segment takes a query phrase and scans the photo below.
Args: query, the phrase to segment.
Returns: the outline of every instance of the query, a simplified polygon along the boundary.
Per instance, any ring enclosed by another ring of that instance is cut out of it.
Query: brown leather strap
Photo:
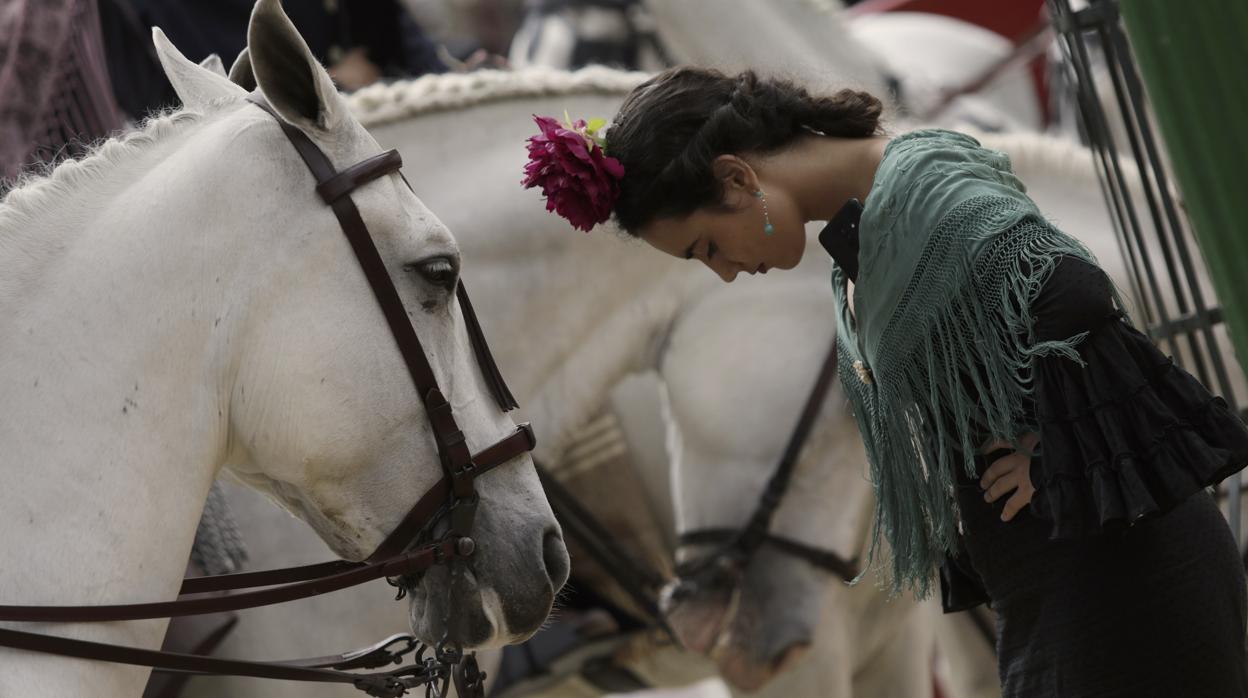
[[[848,582],[857,578],[861,571],[859,558],[855,557],[848,560],[834,552],[820,549],[790,538],[767,533],[762,542],[789,555],[803,559],[813,565],[838,576]],[[712,528],[693,531],[680,535],[680,546],[697,545],[722,546],[733,544],[741,534],[739,530],[725,528]]]
[[[381,560],[400,553],[405,549],[427,523],[429,518],[426,514],[430,507],[436,507],[446,500],[450,491],[450,480],[445,478],[427,493],[373,553],[368,560]],[[537,443],[531,424],[521,423],[509,437],[481,451],[470,460],[476,464],[478,476],[516,457],[532,450]]]
[[[412,681],[403,681],[405,675],[417,678],[419,669],[409,669],[390,672],[359,674],[328,669],[293,666],[285,664],[209,657],[107,644],[0,628],[0,646],[45,653],[124,664],[153,667],[163,671],[203,674],[224,674],[259,678],[351,684],[372,695],[396,698],[403,695],[402,690],[417,684]]]
[[[708,555],[694,558],[678,567],[678,574],[683,578],[694,577],[708,571],[714,572],[717,561],[727,557],[739,566],[748,561],[763,544],[769,543],[790,554],[796,555],[821,567],[842,575],[857,567],[857,560],[847,561],[833,553],[820,551],[793,540],[771,535],[769,530],[776,511],[789,487],[799,457],[825,401],[838,369],[838,346],[834,336],[821,368],[779,461],[751,517],[745,527],[738,531],[727,529],[703,529],[684,532],[679,537],[680,544],[721,544],[720,548]]]
[[[163,602],[83,606],[22,606],[0,605],[0,620],[30,622],[100,622],[145,619],[221,612],[274,604],[327,593],[381,578],[415,574],[455,555],[455,541],[447,539],[418,549],[408,554],[375,563],[357,563],[349,569],[327,576],[268,589],[206,598],[181,599]]]
[[[741,544],[748,553],[759,547],[765,537],[775,513],[788,489],[796,465],[837,373],[838,367],[838,347],[834,336],[814,384],[779,462],[771,477],[754,513],[742,534]]]
[[[380,177],[397,171],[402,165],[402,158],[396,150],[391,149],[354,165],[319,183],[316,189],[317,192],[327,204],[331,204],[341,197],[350,193],[360,186]]]
[[[429,399],[434,395],[441,398],[437,382],[422,346],[412,326],[390,276],[352,199],[343,195],[351,190],[339,191],[343,185],[329,185],[335,187],[336,197],[329,202],[346,236],[382,310],[417,390],[429,410]],[[258,92],[253,92],[247,98],[273,116],[315,178],[318,188],[334,180],[338,174],[325,154],[300,130],[279,117]],[[452,448],[455,453],[447,453],[445,442],[458,431],[449,412],[445,418],[434,423],[435,437],[444,458],[467,460],[467,451]],[[374,179],[384,173],[374,164],[368,169]]]
[[[544,491],[565,535],[577,541],[582,547],[614,580],[645,615],[642,621],[663,630],[671,639],[676,637],[660,608],[658,595],[667,580],[657,571],[627,550],[593,514],[540,463],[536,463],[537,471]]]
[[[518,407],[518,403],[508,387],[490,351],[484,334],[469,298],[464,282],[460,279],[457,290],[457,294],[472,346],[480,366],[501,410],[507,412]]]
[[[425,494],[379,548],[364,562],[335,561],[304,566],[183,580],[182,594],[191,594],[263,586],[283,585],[271,589],[211,598],[185,599],[157,603],[84,606],[32,606],[0,605],[0,621],[84,622],[126,620],[193,615],[268,605],[327,593],[375,579],[415,574],[457,554],[453,540],[446,540],[403,554],[449,493],[448,479],[444,479]],[[511,436],[480,452],[474,459],[479,475],[533,448],[536,440],[528,423],[519,426]]]
[[[279,664],[309,668],[328,668],[337,670],[370,669],[400,663],[405,655],[417,649],[421,644],[414,636],[400,633],[393,635],[367,647],[339,654],[311,658],[273,662]]]

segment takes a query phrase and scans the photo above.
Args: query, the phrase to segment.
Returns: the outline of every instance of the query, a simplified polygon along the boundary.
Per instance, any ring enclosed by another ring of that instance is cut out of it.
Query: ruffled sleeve
[[[1145,336],[1123,319],[1111,319],[1094,328],[1077,348],[1082,365],[1068,356],[1053,355],[1036,358],[1034,368],[1036,411],[1041,437],[1041,453],[1033,460],[1031,475],[1036,491],[1030,504],[1034,514],[1052,521],[1052,539],[1091,535],[1109,527],[1129,525],[1144,517],[1164,513],[1199,490],[1215,484],[1248,464],[1248,429],[1222,398],[1213,396],[1198,380],[1178,367]]]

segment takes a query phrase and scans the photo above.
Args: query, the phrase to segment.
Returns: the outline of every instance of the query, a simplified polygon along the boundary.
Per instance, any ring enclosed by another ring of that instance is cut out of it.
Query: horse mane
[[[157,113],[147,118],[139,128],[97,141],[79,158],[64,158],[24,172],[13,181],[7,192],[0,192],[0,233],[31,220],[38,214],[64,206],[74,192],[89,183],[102,180],[116,167],[157,144],[200,123],[209,112],[180,109]]]
[[[431,74],[415,79],[365,87],[347,98],[354,116],[367,128],[422,114],[453,110],[483,104],[515,99],[585,93],[623,96],[651,75],[647,73],[624,71],[598,66],[591,66],[572,72],[541,68],[535,68],[513,71],[484,70],[468,73]]]

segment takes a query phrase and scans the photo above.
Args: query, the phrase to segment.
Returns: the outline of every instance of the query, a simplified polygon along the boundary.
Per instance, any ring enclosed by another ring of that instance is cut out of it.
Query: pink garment
[[[124,118],[114,98],[108,75],[96,0],[6,0],[0,4],[0,179],[12,178],[25,166],[40,161],[51,161],[65,153],[78,154],[87,145],[124,126]]]

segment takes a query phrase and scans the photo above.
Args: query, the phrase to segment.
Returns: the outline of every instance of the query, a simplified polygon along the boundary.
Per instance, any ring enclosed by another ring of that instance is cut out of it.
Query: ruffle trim
[[[1089,535],[1135,523],[1145,517],[1165,513],[1201,489],[1214,485],[1248,465],[1248,428],[1222,398],[1213,396],[1197,379],[1174,365],[1148,338],[1124,321],[1112,320],[1093,331],[1077,349],[1081,363],[1059,356],[1037,357],[1035,395],[1043,450],[1030,471],[1036,490],[1030,505],[1033,513],[1052,522],[1051,539],[1062,539]]]

